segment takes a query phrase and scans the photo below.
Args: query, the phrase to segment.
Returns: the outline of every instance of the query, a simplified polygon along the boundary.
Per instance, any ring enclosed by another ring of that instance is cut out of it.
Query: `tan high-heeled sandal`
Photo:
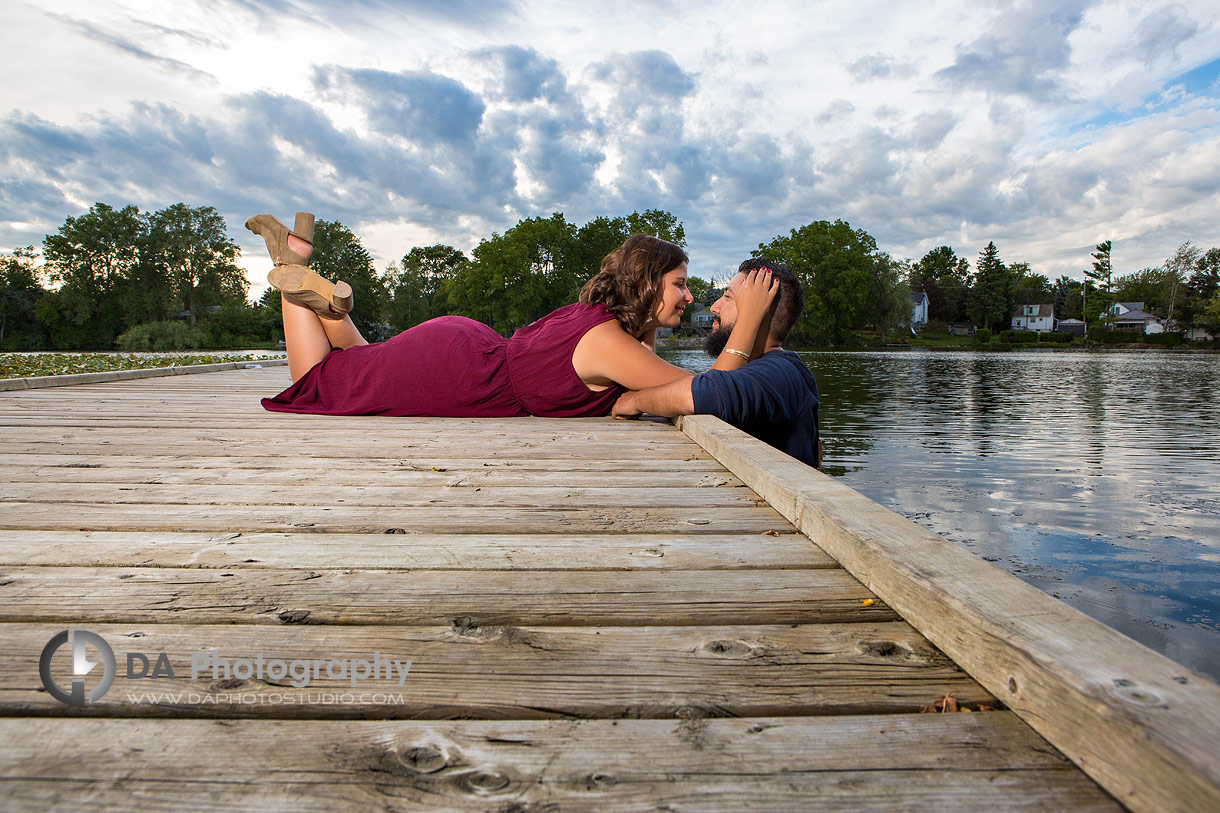
[[[309,308],[323,319],[341,320],[354,307],[354,294],[349,284],[342,281],[332,283],[303,265],[294,264],[290,265],[279,265],[269,273],[268,282],[282,293],[286,299]]]
[[[312,245],[315,215],[307,212],[296,212],[294,229],[290,231],[281,221],[269,214],[262,214],[252,217],[246,221],[246,228],[263,237],[274,265],[303,265],[308,261],[306,257],[289,248],[287,239],[290,235]]]

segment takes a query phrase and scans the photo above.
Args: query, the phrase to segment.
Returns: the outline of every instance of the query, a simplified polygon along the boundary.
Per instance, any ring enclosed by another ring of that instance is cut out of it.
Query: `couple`
[[[655,354],[656,329],[677,326],[692,297],[686,286],[688,257],[680,247],[654,237],[635,234],[604,258],[599,272],[582,287],[578,302],[562,308],[504,338],[484,324],[457,315],[432,319],[382,343],[368,344],[347,315],[354,303],[349,285],[330,282],[304,266],[312,249],[313,215],[298,213],[293,231],[268,214],[249,219],[246,227],[264,237],[275,266],[267,280],[282,293],[284,334],[292,385],[279,395],[261,401],[267,410],[316,414],[463,417],[559,417],[714,414],[811,465],[817,465],[816,383],[800,358],[780,347],[801,313],[805,299],[797,279],[783,267],[760,260],[746,261],[711,310],[716,318],[707,349],[717,358],[711,370],[695,377]]]

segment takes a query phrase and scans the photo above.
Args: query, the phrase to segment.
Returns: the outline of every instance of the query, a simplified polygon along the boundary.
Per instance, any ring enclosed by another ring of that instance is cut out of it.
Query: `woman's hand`
[[[751,270],[735,295],[735,301],[738,313],[738,320],[746,319],[751,322],[760,322],[768,313],[772,304],[780,289],[780,284],[769,268]]]

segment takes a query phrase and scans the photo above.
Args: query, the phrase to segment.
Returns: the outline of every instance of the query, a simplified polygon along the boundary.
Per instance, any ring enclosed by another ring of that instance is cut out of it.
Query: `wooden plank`
[[[220,484],[76,483],[60,488],[38,483],[7,483],[0,494],[0,510],[15,502],[61,504],[65,501],[130,506],[142,504],[240,506],[297,506],[424,507],[436,505],[500,508],[533,508],[656,507],[683,508],[744,505],[757,506],[765,502],[747,487],[693,488],[661,486],[649,489],[642,488],[477,486],[467,487],[396,485],[306,485]]]
[[[295,453],[308,455],[314,450],[321,456],[336,458],[390,457],[395,458],[421,457],[457,459],[578,459],[582,454],[594,459],[618,459],[638,455],[666,461],[677,467],[696,450],[687,444],[664,439],[627,447],[617,442],[551,441],[545,437],[534,440],[508,440],[491,437],[459,443],[440,437],[424,437],[404,431],[373,434],[364,432],[339,444],[326,433],[291,434],[286,432],[266,431],[259,433],[230,431],[211,434],[188,431],[174,431],[65,429],[0,435],[0,453],[95,453],[111,447],[125,454],[163,454],[168,451],[189,455],[201,455],[223,448],[226,454],[275,455],[289,447]]]
[[[682,430],[715,456],[982,683],[1127,806],[1139,810],[1220,810],[1220,687],[885,508],[849,488],[708,415],[682,419]]]
[[[336,471],[341,478],[346,472],[367,473],[368,478],[414,472],[423,474],[484,472],[490,475],[514,472],[529,474],[543,472],[580,473],[599,476],[604,473],[637,474],[663,474],[664,478],[653,476],[653,482],[668,481],[685,473],[713,477],[709,484],[701,481],[696,485],[735,485],[741,482],[725,471],[723,466],[707,453],[692,444],[690,459],[684,458],[680,467],[668,460],[634,460],[623,455],[602,459],[593,458],[492,460],[486,459],[406,458],[385,454],[363,458],[338,458],[284,454],[272,456],[238,456],[227,454],[220,445],[212,450],[215,454],[198,456],[171,454],[129,455],[118,449],[106,454],[92,453],[63,454],[57,453],[0,453],[0,465],[15,467],[80,468],[138,467],[170,472],[219,469],[227,471],[246,469],[268,472],[275,480],[299,472],[314,473]]]
[[[1118,811],[1119,807],[1009,712],[983,714],[748,718],[744,719],[395,722],[367,721],[0,719],[0,764],[7,765],[6,807],[17,812],[78,805],[85,797],[93,807],[242,810],[365,810],[375,806],[517,810],[618,809],[809,809],[857,812],[862,809]]]
[[[384,625],[448,624],[463,616],[480,625],[634,625],[763,624],[882,621],[898,620],[892,611],[843,570],[791,571],[747,570],[685,571],[679,579],[667,571],[425,571],[235,569],[26,567],[5,569],[0,576],[0,621],[87,623],[224,623]]]
[[[186,567],[195,568],[371,569],[478,570],[689,570],[839,568],[837,563],[800,534],[759,535],[619,534],[554,535],[528,534],[328,534],[323,541],[314,534],[286,533],[219,534],[11,530],[0,533],[0,566]]]
[[[230,506],[226,507],[161,504],[122,505],[63,502],[59,503],[6,503],[0,515],[0,529],[62,530],[259,532],[392,533],[555,533],[559,534],[626,533],[756,534],[793,532],[791,524],[769,507],[744,505],[728,507],[654,508],[607,507],[597,508],[477,508],[436,505],[426,507],[306,506]]]
[[[389,719],[539,719],[568,716],[612,718],[910,713],[950,692],[960,703],[996,705],[996,700],[903,622],[768,626],[616,627],[471,626],[463,619],[448,627],[354,627],[294,625],[291,630],[263,625],[91,624],[88,628],[109,642],[120,665],[114,685],[100,700],[78,707],[64,705],[41,688],[38,660],[45,645],[64,625],[18,623],[0,624],[8,656],[0,661],[0,716],[39,715]],[[265,661],[326,660],[308,686],[293,687],[291,678],[227,676],[219,662],[255,661],[260,653]],[[348,676],[327,677],[328,661],[373,660],[376,652],[384,659],[412,662],[406,678],[382,675],[352,684]],[[132,681],[127,675],[128,652],[147,653],[152,663],[164,652],[176,676]],[[72,675],[71,647],[61,647],[51,665],[52,675]],[[191,655],[217,658],[217,672],[206,669],[191,679]]]
[[[264,467],[225,468],[216,466],[199,469],[188,466],[147,465],[139,466],[123,465],[123,459],[100,457],[97,465],[9,466],[0,463],[0,483],[5,484],[3,495],[13,495],[8,485],[16,483],[119,483],[259,485],[394,486],[467,488],[494,486],[521,486],[567,488],[585,488],[594,483],[599,488],[632,488],[636,489],[742,487],[740,480],[726,473],[684,469],[666,472],[662,478],[654,471],[601,471],[593,479],[587,469],[546,471],[501,467],[484,467],[466,460],[455,466],[413,467],[383,465],[378,468],[337,468],[312,461],[309,466],[296,469]]]

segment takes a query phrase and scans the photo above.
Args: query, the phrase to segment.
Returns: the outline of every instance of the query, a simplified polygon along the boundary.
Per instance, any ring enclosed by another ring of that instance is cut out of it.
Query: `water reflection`
[[[1209,676],[1220,680],[1220,371],[1220,356],[1132,353],[1017,352],[986,353],[913,350],[893,352],[826,352],[803,354],[822,390],[827,471],[860,491],[1153,648]],[[673,355],[676,362],[695,370],[707,368],[707,357],[692,351]]]

